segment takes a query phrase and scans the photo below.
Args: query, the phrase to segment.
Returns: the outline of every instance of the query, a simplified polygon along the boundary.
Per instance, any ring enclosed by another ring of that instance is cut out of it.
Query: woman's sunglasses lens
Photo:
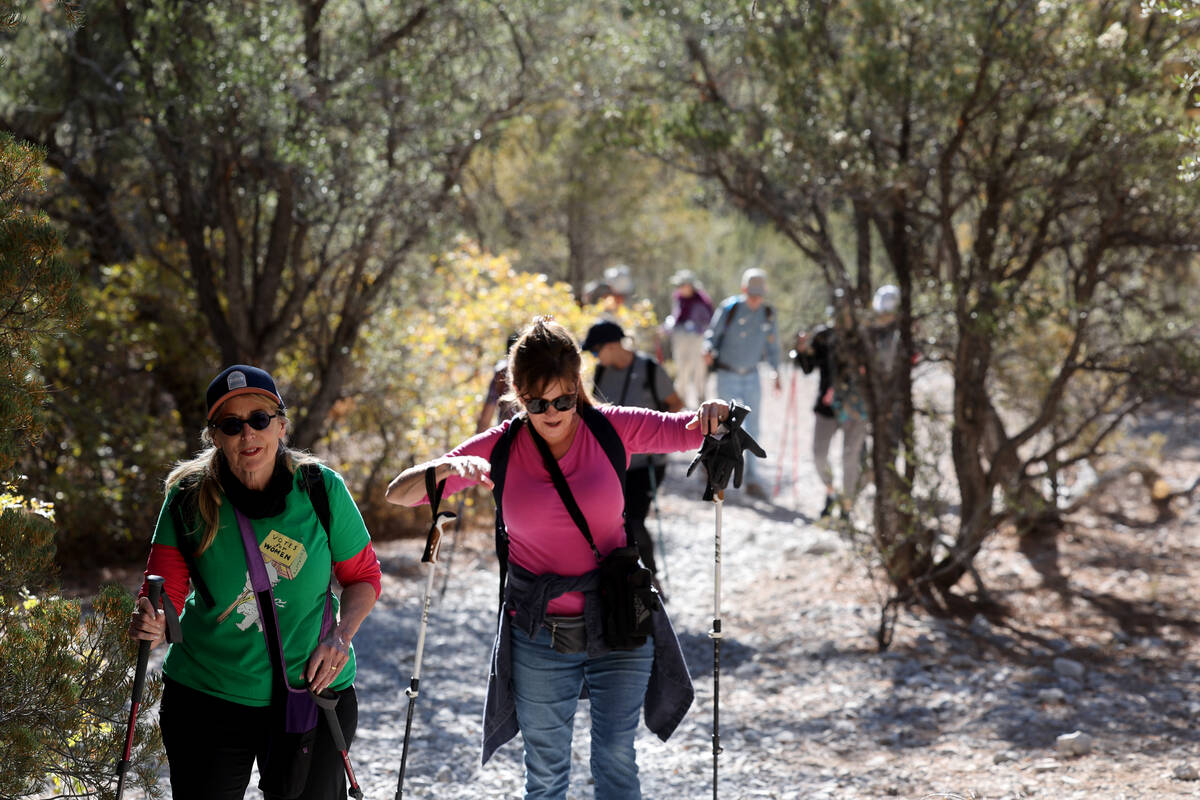
[[[526,402],[526,407],[529,413],[536,415],[545,413],[551,405],[557,410],[561,412],[567,411],[573,408],[576,404],[577,395],[573,393],[558,396],[551,401],[539,397],[531,399]]]
[[[261,411],[254,411],[248,418],[247,422],[254,430],[264,430],[269,426],[274,415],[269,415],[265,412]]]
[[[253,430],[265,430],[270,424],[275,415],[270,415],[263,411],[255,411],[250,414],[249,418],[245,420],[235,417],[228,417],[222,420],[217,426],[225,435],[233,437],[240,434],[244,424],[249,424]]]

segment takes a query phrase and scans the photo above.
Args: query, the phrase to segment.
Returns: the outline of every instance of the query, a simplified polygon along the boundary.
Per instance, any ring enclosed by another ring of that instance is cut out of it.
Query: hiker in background
[[[857,414],[840,420],[835,405],[835,393],[838,382],[839,369],[837,333],[832,323],[832,308],[827,311],[830,323],[819,325],[811,331],[802,331],[797,334],[791,356],[796,364],[808,375],[817,368],[819,376],[817,395],[813,408],[814,416],[812,450],[815,468],[824,485],[825,495],[819,518],[829,517],[838,508],[834,477],[829,455],[833,435],[840,429],[842,433],[842,459],[843,495],[854,496],[860,468],[862,449],[867,430],[865,419]]]
[[[759,362],[767,361],[775,392],[780,392],[780,346],[774,310],[765,300],[766,274],[761,269],[751,268],[742,273],[741,294],[724,299],[707,329],[704,343],[706,363],[715,370],[717,378],[716,395],[741,400],[753,410],[760,410],[762,394],[759,372]],[[766,499],[768,495],[761,477],[760,459],[748,459],[745,465],[746,473],[745,492],[750,496]],[[749,414],[744,428],[754,439],[759,440],[758,420],[761,414]]]
[[[593,383],[595,400],[620,406],[632,406],[676,413],[684,407],[666,370],[649,355],[635,351],[619,324],[605,320],[592,325],[587,332],[582,349],[592,353],[597,359]],[[654,585],[661,593],[652,537],[644,524],[657,488],[665,477],[666,459],[662,454],[639,454],[630,456],[626,476],[624,497],[626,524],[633,533],[643,563],[655,575]]]
[[[609,286],[610,292],[603,302],[607,305],[605,311],[614,312],[619,308],[627,305],[632,299],[635,287],[630,267],[623,264],[617,264],[606,269],[603,274],[603,282]]]
[[[573,721],[581,689],[586,687],[591,703],[591,772],[596,800],[641,797],[634,741],[644,703],[646,724],[662,739],[668,738],[690,706],[694,693],[676,636],[661,605],[651,613],[652,635],[633,649],[613,649],[607,642],[600,599],[598,561],[628,544],[618,466],[624,468],[624,458],[613,457],[614,444],[626,454],[693,450],[729,416],[726,402],[707,401],[696,412],[664,413],[642,408],[595,405],[581,378],[581,353],[573,337],[553,319],[538,318],[523,330],[510,359],[510,383],[523,411],[514,419],[470,439],[443,456],[405,470],[388,485],[387,501],[411,507],[426,502],[425,471],[433,466],[447,496],[477,483],[505,489],[498,501],[498,532],[503,592],[496,643],[493,647],[483,734],[484,764],[498,747],[519,733],[523,734],[526,799],[565,798],[569,784]],[[561,473],[563,492],[552,481],[553,473]],[[578,517],[567,509],[577,505]]]
[[[890,372],[894,365],[900,342],[900,335],[897,318],[901,296],[899,288],[891,284],[878,287],[872,298],[872,317],[868,327],[877,364],[886,372]]]
[[[600,280],[593,280],[585,283],[582,290],[581,299],[581,305],[592,305],[604,302],[612,293],[612,288],[608,283]]]
[[[336,713],[346,743],[352,740],[357,725],[356,662],[352,640],[379,596],[381,573],[365,524],[342,478],[310,454],[287,448],[288,417],[272,376],[255,366],[237,365],[224,370],[211,383],[205,395],[206,425],[200,436],[205,448],[192,458],[177,463],[166,479],[166,497],[152,540],[146,573],[164,576],[164,593],[181,613],[182,640],[170,645],[163,665],[164,683],[159,718],[174,800],[243,798],[256,757],[265,798],[297,797],[314,800],[335,800],[348,794],[342,759],[324,718],[319,716],[307,772],[285,752],[283,676],[272,664],[282,654],[289,686],[321,692],[330,687],[339,694]],[[165,613],[151,607],[144,584],[129,628],[130,637],[157,645],[165,638]],[[271,586],[273,617],[264,625],[252,586],[247,558],[262,558]],[[343,588],[340,600],[329,591],[334,576]]]
[[[898,286],[888,284],[878,288],[872,298],[872,313],[867,329],[874,366],[883,386],[891,385],[901,344],[898,316],[901,296]],[[898,395],[890,394],[886,396],[890,403],[883,416],[891,427],[891,437],[893,441],[902,441],[904,420],[898,404]],[[916,365],[920,354],[913,353],[912,363]]]
[[[496,362],[493,373],[476,426],[476,434],[510,418],[516,414],[518,409],[516,403],[507,397],[509,390],[507,375],[508,356],[512,346],[515,342],[518,334],[514,332],[507,337],[504,357]]]
[[[843,433],[843,489],[838,498],[837,510],[844,519],[849,516],[861,486],[864,449],[869,429],[869,415],[862,382],[863,365],[856,370],[839,369],[835,382],[833,407],[837,422]],[[896,324],[896,316],[900,299],[899,289],[893,285],[885,285],[878,288],[872,297],[872,308],[865,329],[873,359],[873,367],[880,372],[882,380],[892,370],[899,347],[899,334]],[[839,364],[849,364],[852,354],[843,353],[839,357]]]
[[[705,396],[708,371],[704,356],[704,335],[713,314],[713,303],[690,270],[680,270],[671,277],[671,282],[675,289],[672,295],[672,311],[666,322],[666,328],[670,338],[671,352],[677,374],[677,381],[686,404],[690,407],[696,406]]]

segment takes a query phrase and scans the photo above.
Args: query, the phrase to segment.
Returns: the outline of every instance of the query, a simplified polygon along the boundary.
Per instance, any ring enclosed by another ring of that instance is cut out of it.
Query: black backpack
[[[200,531],[185,523],[185,505],[189,507],[191,519],[195,522],[199,515],[196,505],[196,484],[182,486],[171,500],[168,509],[176,529],[178,548],[189,570],[190,578],[197,592],[210,608],[215,604],[209,588],[197,569],[196,558],[196,539]],[[302,478],[301,489],[306,492],[328,538],[330,534],[331,515],[328,494],[319,464],[309,463],[300,467]]]
[[[502,507],[502,498],[508,459],[512,444],[518,432],[527,421],[527,416],[523,413],[513,419],[508,428],[501,434],[493,448],[490,461],[490,476],[492,480],[495,505],[495,544],[500,573],[499,602],[502,608],[504,599],[504,590],[508,568],[508,536],[503,522]],[[624,495],[626,450],[612,423],[593,406],[579,406],[580,417],[600,444],[618,477]]]
[[[666,407],[658,393],[656,383],[657,371],[660,365],[652,358],[647,357],[643,359],[647,365],[645,381],[645,385],[653,400],[655,410],[665,411]],[[594,371],[593,380],[593,392],[597,394],[599,385],[605,372],[605,365],[597,364]],[[629,369],[632,370],[637,360],[643,358],[635,354],[635,361],[631,363]]]

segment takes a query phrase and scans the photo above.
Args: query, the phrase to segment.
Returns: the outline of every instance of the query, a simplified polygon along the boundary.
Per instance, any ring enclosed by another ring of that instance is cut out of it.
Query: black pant
[[[268,731],[276,716],[267,707],[252,707],[224,700],[165,678],[159,717],[162,736],[168,759],[173,800],[240,800],[245,794],[255,759],[265,755]],[[345,772],[339,751],[334,744],[322,711],[308,782],[300,800],[340,800],[347,795]],[[357,702],[354,688],[339,691],[337,715],[348,745],[352,741],[357,725]],[[266,800],[278,800],[275,795],[265,794]]]
[[[653,573],[657,573],[652,537],[646,527],[645,520],[652,501],[654,492],[661,483],[665,474],[665,465],[654,466],[654,483],[652,488],[650,466],[631,469],[626,473],[625,494],[625,515],[627,528],[633,535],[643,564]]]

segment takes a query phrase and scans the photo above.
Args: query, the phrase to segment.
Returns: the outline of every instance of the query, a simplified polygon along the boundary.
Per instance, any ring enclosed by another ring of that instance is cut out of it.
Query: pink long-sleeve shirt
[[[510,450],[503,495],[503,518],[509,537],[509,561],[537,574],[552,573],[565,576],[578,576],[596,568],[598,564],[584,537],[559,496],[527,427],[518,432]],[[581,419],[569,449],[557,462],[586,521],[601,556],[627,543],[623,517],[624,503],[620,482],[601,445]],[[699,448],[703,438],[699,430],[689,430],[684,426],[695,415],[692,411],[669,413],[642,408],[602,406],[597,409],[611,422],[626,449],[626,467],[633,453],[665,453]],[[471,438],[446,455],[474,455],[490,460],[495,443],[511,423],[507,421]],[[550,600],[546,613],[553,615],[577,615],[583,613],[583,594],[574,591]],[[475,483],[467,479],[453,475],[446,480],[445,497]]]

